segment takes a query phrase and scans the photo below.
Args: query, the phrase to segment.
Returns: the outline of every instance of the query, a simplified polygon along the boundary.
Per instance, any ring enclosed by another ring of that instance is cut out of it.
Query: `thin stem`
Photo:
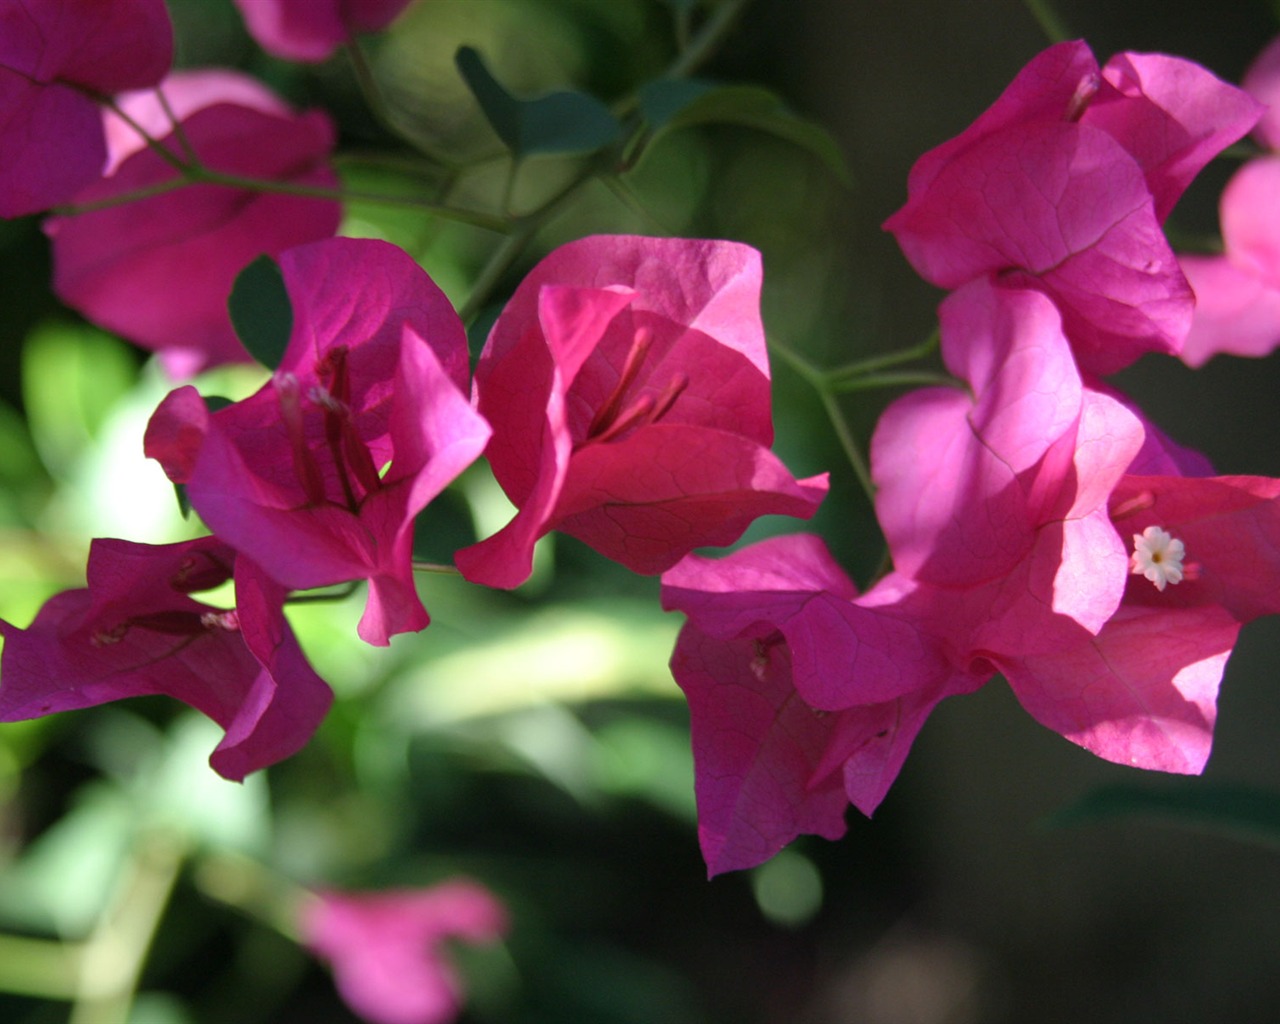
[[[500,233],[510,230],[507,222],[500,218],[483,212],[444,206],[428,201],[410,197],[400,197],[315,186],[247,177],[206,169],[195,169],[190,172],[193,183],[210,184],[253,191],[346,201],[361,201],[397,207],[422,210],[445,219],[450,219]]]
[[[73,216],[90,213],[143,200],[187,187],[193,183],[185,178],[175,178],[110,197],[78,204],[55,207],[52,212],[56,216]]]
[[[834,384],[839,384],[847,380],[872,374],[882,369],[899,365],[929,356],[937,349],[941,338],[937,328],[921,343],[911,348],[867,358],[826,371],[824,375]]]
[[[344,600],[356,591],[357,583],[353,582],[343,585],[339,588],[320,593],[293,594],[287,598],[286,603],[292,605],[299,604],[333,602]]]
[[[961,386],[955,379],[947,375],[924,371],[912,372],[911,371],[887,374],[866,374],[859,377],[840,380],[829,380],[827,385],[832,394],[840,394],[866,390],[902,387],[927,386]]]
[[[1065,41],[1075,37],[1053,10],[1047,0],[1024,0],[1025,5],[1029,12],[1036,21],[1051,43],[1056,43]]]
[[[154,91],[161,107],[171,125],[173,134],[186,156],[187,161],[192,165],[199,166],[201,162],[184,130],[180,121],[175,114],[164,92],[160,87],[156,87]]]
[[[460,572],[455,566],[414,560],[412,563],[412,567],[415,572],[421,572],[439,574],[461,576]]]
[[[724,0],[668,68],[666,77],[675,78],[687,77],[700,67],[711,55],[721,42],[745,7],[748,0]]]
[[[856,443],[840,408],[836,396],[825,388],[821,388],[818,393],[833,428],[864,492],[870,500],[874,500],[875,490],[868,467]]]
[[[147,146],[157,153],[160,157],[182,173],[186,173],[191,166],[179,156],[168,149],[159,141],[154,138],[134,119],[129,115],[110,97],[101,97],[100,101],[111,110],[143,139]]]
[[[770,340],[769,347],[791,365],[794,370],[816,390],[839,441],[859,483],[869,499],[874,499],[874,486],[865,460],[840,409],[838,400],[825,373],[791,348]]]
[[[310,892],[278,872],[259,862],[238,853],[224,850],[201,857],[193,876],[194,885],[205,895],[242,912],[274,929],[295,942],[301,941],[298,925],[300,907],[314,897]]]

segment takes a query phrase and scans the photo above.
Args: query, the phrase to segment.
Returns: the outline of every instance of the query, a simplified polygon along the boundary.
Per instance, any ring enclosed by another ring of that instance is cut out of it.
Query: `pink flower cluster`
[[[1260,104],[1191,62],[1160,55],[1120,54],[1100,68],[1083,42],[1057,44],[1034,59],[987,112],[959,136],[923,156],[910,173],[907,204],[886,222],[915,268],[951,293],[940,306],[941,357],[960,385],[908,393],[886,409],[871,440],[875,506],[895,568],[861,595],[814,536],[785,537],[748,547],[718,561],[693,555],[663,575],[663,602],[688,616],[671,665],[691,707],[701,845],[711,874],[760,863],[800,833],[840,836],[847,802],[870,814],[884,797],[928,713],[944,697],[974,691],[999,672],[1032,717],[1099,756],[1126,765],[1181,773],[1202,771],[1210,751],[1218,685],[1241,624],[1280,609],[1280,480],[1214,476],[1204,457],[1175,445],[1099,378],[1148,352],[1180,353],[1192,323],[1194,296],[1159,227],[1196,172],[1259,119]]]

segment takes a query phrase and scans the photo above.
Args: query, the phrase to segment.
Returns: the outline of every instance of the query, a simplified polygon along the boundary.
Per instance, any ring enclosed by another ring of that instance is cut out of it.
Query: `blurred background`
[[[1000,682],[937,709],[874,821],[850,811],[843,841],[802,838],[765,866],[707,881],[696,841],[687,710],[665,666],[680,620],[659,610],[657,580],[639,578],[559,536],[542,547],[534,580],[512,595],[433,575],[420,581],[433,626],[375,651],[353,634],[364,596],[290,610],[305,651],[339,697],[319,736],[298,756],[239,787],[216,778],[204,762],[218,733],[174,703],[154,698],[0,728],[0,953],[0,985],[30,969],[12,936],[80,939],[101,919],[142,836],[181,835],[189,850],[145,967],[133,1020],[162,1024],[354,1020],[319,967],[277,928],[277,911],[254,885],[276,875],[306,886],[417,886],[464,874],[490,887],[510,907],[515,928],[501,947],[457,950],[469,996],[464,1022],[967,1024],[1280,1020],[1280,857],[1269,843],[1136,813],[1055,824],[1062,811],[1114,783],[1194,796],[1206,784],[1280,789],[1280,625],[1264,619],[1245,628],[1224,680],[1214,753],[1203,780],[1141,775],[1097,759],[1035,723]],[[796,115],[827,127],[849,172],[846,182],[820,144],[734,123],[673,129],[653,143],[619,190],[590,184],[536,238],[473,326],[474,351],[518,277],[554,244],[597,231],[694,235],[745,240],[764,251],[769,336],[825,366],[916,345],[933,330],[940,293],[917,278],[879,224],[902,203],[911,162],[970,123],[1049,39],[1025,5],[1014,0],[883,2],[753,0],[701,75],[771,88]],[[48,247],[33,217],[0,225],[0,617],[24,626],[48,595],[83,582],[84,555],[94,535],[160,542],[191,535],[158,468],[141,458],[141,427],[171,383],[139,352],[85,324],[50,295]],[[470,163],[451,193],[461,202],[494,206],[509,167],[451,63],[459,44],[476,46],[502,82],[522,96],[571,85],[615,103],[673,60],[672,4],[651,0],[422,0],[367,50],[390,107],[435,146]],[[1200,372],[1150,356],[1116,378],[1174,438],[1208,453],[1221,472],[1280,475],[1276,400],[1280,361],[1217,358]],[[349,185],[396,193],[436,185],[357,157],[396,144],[369,116],[344,60],[303,69],[264,56],[249,40],[228,0],[171,0],[182,65],[232,64],[256,73],[298,104],[325,106],[340,123]],[[1163,51],[1195,59],[1232,82],[1280,28],[1269,3],[1058,2],[1055,14],[1103,60],[1116,50]],[[775,359],[777,451],[797,476],[832,471],[832,494],[813,524],[858,581],[867,582],[884,553],[869,507],[807,383]],[[459,303],[496,244],[481,230],[353,202],[343,233],[387,237],[411,251]],[[506,516],[499,491],[479,467],[422,517],[420,554],[440,561]],[[1216,198],[1236,162],[1217,161],[1190,190],[1168,224],[1176,249],[1208,248],[1217,232]],[[534,205],[575,171],[573,160],[543,156],[520,166],[513,203]],[[0,1020],[32,1024],[68,1020],[68,1003],[0,993]],[[850,396],[843,409],[862,443],[893,392]],[[262,379],[252,371],[218,371],[201,384],[206,392],[247,394]],[[769,520],[745,540],[800,528]]]

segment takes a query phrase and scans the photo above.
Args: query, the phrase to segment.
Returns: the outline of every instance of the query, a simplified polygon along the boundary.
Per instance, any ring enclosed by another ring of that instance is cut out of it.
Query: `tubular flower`
[[[411,549],[414,517],[483,450],[490,429],[465,398],[467,358],[464,328],[444,295],[406,253],[385,242],[335,239],[285,252],[279,260],[294,313],[293,334],[273,379],[250,398],[211,413],[191,386],[172,391],[153,416],[145,438],[147,455],[160,461],[171,479],[186,485],[191,504],[216,534],[251,557],[289,589],[304,589],[368,578],[371,592],[358,632],[368,642],[385,645],[392,634],[424,628],[429,621],[414,588]]]
[[[76,203],[90,206],[143,190],[159,191],[147,198],[46,220],[45,229],[52,242],[55,290],[62,300],[92,320],[145,348],[160,352],[170,374],[179,378],[220,363],[251,360],[235,335],[227,311],[227,299],[237,273],[257,256],[333,235],[340,218],[340,204],[335,200],[206,184],[182,185],[179,171],[146,144],[137,131],[112,114],[107,123],[110,157],[104,179],[75,196]],[[179,160],[194,158],[211,171],[285,185],[334,188],[339,182],[327,162],[336,138],[331,120],[319,110],[298,115],[260,83],[236,72],[197,71],[172,74],[160,89],[181,130],[179,134],[154,90],[122,96],[121,109]]]
[[[467,579],[492,586],[515,587],[529,577],[534,541],[553,529],[569,534],[639,573],[661,573],[697,546],[730,544],[758,517],[767,513],[810,517],[827,491],[826,475],[797,481],[768,449],[773,439],[768,365],[759,307],[761,267],[757,251],[731,242],[598,235],[568,244],[548,255],[523,281],[495,324],[479,360],[474,387],[478,409],[493,423],[494,435],[486,452],[496,478],[519,511],[502,532],[458,553],[457,564]]]
[[[87,569],[87,589],[66,591],[50,599],[25,631],[0,620],[5,643],[0,661],[0,721],[17,721],[136,696],[165,693],[206,714],[227,732],[209,760],[214,770],[233,781],[295,753],[308,741],[330,707],[332,692],[308,665],[282,613],[286,591],[222,541],[208,537],[162,547],[103,539],[93,541]],[[196,601],[192,596],[234,578],[236,608],[220,609]]]
[[[154,85],[166,74],[172,59],[172,30],[163,0],[42,0],[38,4],[8,0],[0,6],[0,217],[12,217],[41,211],[68,199],[101,176],[107,154],[98,97]]]
[[[1100,68],[1084,42],[1056,44],[1033,59],[995,103],[962,134],[922,156],[910,172],[907,204],[885,223],[914,267],[929,281],[950,290],[989,274],[1011,287],[1042,289],[1060,307],[1066,331],[1081,367],[1099,375],[1119,370],[1148,350],[1178,354],[1190,326],[1194,298],[1159,225],[1195,175],[1215,154],[1250,130],[1263,109],[1252,98],[1189,61],[1157,54],[1118,54]]]

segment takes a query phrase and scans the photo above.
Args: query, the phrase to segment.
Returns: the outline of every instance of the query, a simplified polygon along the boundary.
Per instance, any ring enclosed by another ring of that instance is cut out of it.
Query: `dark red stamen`
[[[295,473],[310,504],[315,505],[324,503],[326,499],[323,480],[312,453],[307,445],[298,379],[291,374],[277,374],[274,381],[279,401],[282,420],[289,440]]]
[[[636,332],[618,381],[611,393],[597,411],[587,430],[587,438],[591,439],[609,429],[621,409],[627,391],[639,372],[652,346],[652,334],[646,329],[642,328]]]

